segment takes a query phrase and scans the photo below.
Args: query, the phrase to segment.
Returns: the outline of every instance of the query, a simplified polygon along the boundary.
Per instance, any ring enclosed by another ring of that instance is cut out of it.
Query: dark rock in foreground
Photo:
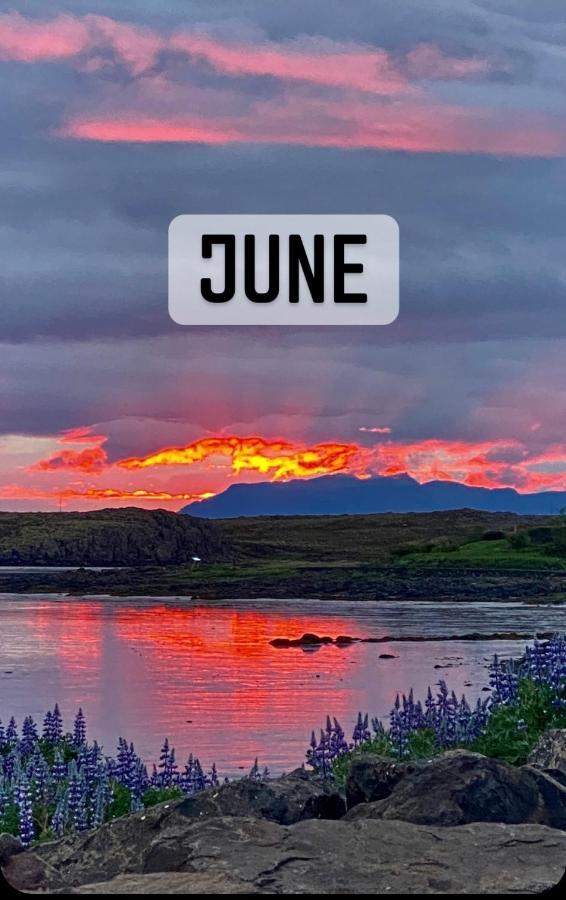
[[[345,787],[348,810],[359,804],[365,804],[384,799],[390,796],[394,788],[401,779],[422,769],[425,763],[395,761],[390,758],[368,753],[364,753],[353,760],[346,781]]]
[[[542,736],[528,758],[528,763],[532,766],[546,771],[557,780],[566,785],[566,729],[554,729],[546,732]]]
[[[525,823],[538,823],[561,829],[566,828],[566,789],[555,780],[529,767],[514,767],[504,762],[462,750],[456,750],[442,755],[423,766],[391,766],[389,772],[379,757],[373,762],[355,766],[347,784],[347,796],[350,807],[360,797],[374,798],[375,802],[366,802],[351,809],[346,818],[353,821],[362,818],[394,819],[423,825],[458,826],[474,822]]]
[[[347,812],[345,799],[336,788],[318,780],[301,768],[281,778],[258,782],[248,779],[235,781],[214,790],[208,790],[184,800],[178,807],[178,811],[189,818],[199,818],[215,816],[247,816],[260,818],[286,825],[310,818],[335,819],[341,818]]]
[[[191,821],[174,815],[159,822],[158,816],[149,829],[136,815],[87,835],[39,848],[36,858],[45,865],[44,884],[49,891],[89,893],[151,892],[176,893],[284,893],[388,894],[403,893],[537,893],[558,883],[563,873],[566,856],[566,834],[537,825],[514,826],[484,823],[452,828],[434,828],[396,821],[363,820],[358,822],[309,820],[288,827],[257,819],[230,817]],[[10,883],[23,891],[39,887],[22,879],[23,862],[35,854],[27,853],[12,858],[5,872]]]
[[[10,834],[2,833],[0,836],[0,866],[6,866],[11,857],[19,853],[23,852],[23,847],[19,839]]]
[[[263,783],[247,779],[210,789],[194,797],[167,803],[108,823],[96,831],[80,833],[22,852],[17,840],[0,836],[3,871],[9,883],[20,890],[56,893],[213,893],[326,893],[347,894],[382,893],[537,893],[558,884],[566,867],[566,788],[545,772],[530,765],[517,768],[467,751],[453,751],[431,761],[401,763],[366,753],[354,760],[345,790],[351,810],[344,816],[345,802],[340,792],[302,770]]]

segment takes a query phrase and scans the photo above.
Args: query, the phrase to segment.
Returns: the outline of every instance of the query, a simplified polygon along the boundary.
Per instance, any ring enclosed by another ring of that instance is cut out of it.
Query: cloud
[[[112,472],[116,478],[122,469],[142,475],[150,470],[185,469],[198,466],[200,480],[207,477],[207,472],[224,471],[224,480],[259,475],[270,481],[297,479],[345,473],[360,477],[409,475],[422,484],[434,480],[457,482],[471,486],[490,488],[512,487],[522,492],[546,490],[566,490],[566,444],[557,444],[538,451],[515,439],[499,439],[488,441],[442,440],[437,438],[408,442],[385,439],[371,446],[327,441],[314,444],[257,436],[219,435],[201,438],[182,446],[166,447],[143,456],[126,457],[109,464],[105,455],[102,467],[91,466],[85,450],[70,458],[67,451],[31,467],[31,472],[55,472],[67,468],[93,473]],[[137,496],[147,499],[174,501],[187,498],[169,487],[148,489],[141,485],[134,488],[60,488],[56,494],[101,500],[124,499]]]
[[[103,63],[103,59],[96,55],[100,51],[109,51],[134,75],[139,74],[154,65],[159,51],[163,45],[163,38],[147,29],[136,25],[120,22],[108,17],[95,15],[75,16],[67,14],[61,14],[49,20],[29,19],[16,12],[0,15],[0,59],[30,63],[39,62],[58,62],[80,58],[90,55],[91,62],[99,63],[86,68],[95,73]]]

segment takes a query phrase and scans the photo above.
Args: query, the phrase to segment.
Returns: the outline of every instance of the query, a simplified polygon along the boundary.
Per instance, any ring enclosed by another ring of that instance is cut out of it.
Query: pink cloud
[[[30,20],[16,12],[0,15],[0,59],[30,62],[49,60],[50,61],[68,59],[77,56],[86,50],[89,44],[89,28],[83,19],[67,15],[60,15],[48,21]]]
[[[525,124],[511,121],[504,126],[482,111],[450,106],[401,103],[395,108],[357,102],[312,102],[298,99],[287,105],[271,101],[256,105],[253,114],[245,117],[147,116],[118,111],[114,116],[80,116],[69,119],[57,132],[60,137],[107,142],[228,144],[235,143],[277,144],[340,148],[401,150],[410,152],[487,153],[496,155],[552,157],[566,155],[566,129],[563,124],[544,120]]]
[[[32,63],[75,59],[94,52],[111,51],[134,74],[139,74],[154,65],[158,53],[165,43],[163,37],[143,27],[116,21],[108,17],[95,15],[76,16],[61,14],[47,21],[26,18],[16,12],[0,15],[0,59]],[[100,62],[95,56],[91,61],[95,71]]]
[[[223,43],[202,34],[184,32],[172,36],[169,45],[171,49],[184,53],[197,60],[204,60],[220,72],[236,76],[255,75],[271,76],[284,81],[300,81],[324,86],[352,88],[387,96],[414,92],[414,88],[401,72],[390,55],[385,50],[329,41],[311,41],[307,43],[279,44],[268,42],[256,45],[252,44]]]
[[[202,32],[179,31],[169,34],[95,14],[82,15],[60,14],[49,20],[30,19],[14,11],[0,16],[0,59],[27,62],[61,61],[90,55],[82,64],[84,71],[95,73],[104,66],[104,57],[96,55],[108,50],[134,74],[140,74],[155,65],[159,52],[166,49],[199,62],[204,61],[218,71],[233,76],[270,76],[286,82],[303,82],[322,86],[348,88],[384,96],[394,96],[412,93],[417,90],[410,79],[431,78],[460,79],[488,71],[489,61],[478,58],[462,59],[447,56],[437,45],[419,44],[403,58],[377,47],[316,37],[307,37],[286,42],[261,41],[256,43],[221,41]]]

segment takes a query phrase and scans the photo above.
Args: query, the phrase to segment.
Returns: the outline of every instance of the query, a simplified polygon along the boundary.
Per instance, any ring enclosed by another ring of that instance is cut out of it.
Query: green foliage
[[[108,808],[107,818],[112,819],[129,814],[131,812],[132,800],[131,792],[122,784],[115,782],[114,785],[113,798]]]
[[[3,815],[0,819],[0,833],[8,833],[18,837],[19,833],[19,812],[15,803],[11,803],[5,810]]]
[[[511,534],[507,539],[510,546],[515,550],[521,550],[525,549],[529,546],[530,542],[530,538],[527,532],[521,531]]]
[[[152,787],[147,789],[143,795],[142,799],[144,807],[149,808],[165,801],[181,799],[183,794],[179,787],[172,786],[174,787],[162,788],[158,788]]]
[[[350,752],[338,757],[333,766],[333,773],[336,780],[339,784],[345,782],[353,760],[365,754],[372,754],[387,757],[394,757],[393,745],[386,735],[378,735],[364,742]]]
[[[504,760],[516,765],[525,764],[528,755],[544,732],[551,728],[566,728],[566,709],[558,710],[552,703],[554,695],[550,687],[537,684],[529,679],[523,679],[519,685],[519,699],[516,703],[496,709],[490,717],[484,735],[473,744],[471,749],[488,756]]]

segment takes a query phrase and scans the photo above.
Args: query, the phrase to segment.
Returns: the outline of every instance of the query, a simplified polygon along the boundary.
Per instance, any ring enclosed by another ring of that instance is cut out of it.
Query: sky
[[[347,472],[361,477],[407,473],[421,482],[437,478],[522,491],[566,490],[566,260],[563,229],[566,201],[566,21],[562,0],[323,0],[195,0],[29,1],[0,7],[0,509],[87,509],[128,504],[175,509],[241,481],[275,480]],[[373,328],[191,328],[174,324],[167,312],[167,226],[181,213],[263,213],[385,213],[398,219],[401,237],[401,312],[395,324]]]

